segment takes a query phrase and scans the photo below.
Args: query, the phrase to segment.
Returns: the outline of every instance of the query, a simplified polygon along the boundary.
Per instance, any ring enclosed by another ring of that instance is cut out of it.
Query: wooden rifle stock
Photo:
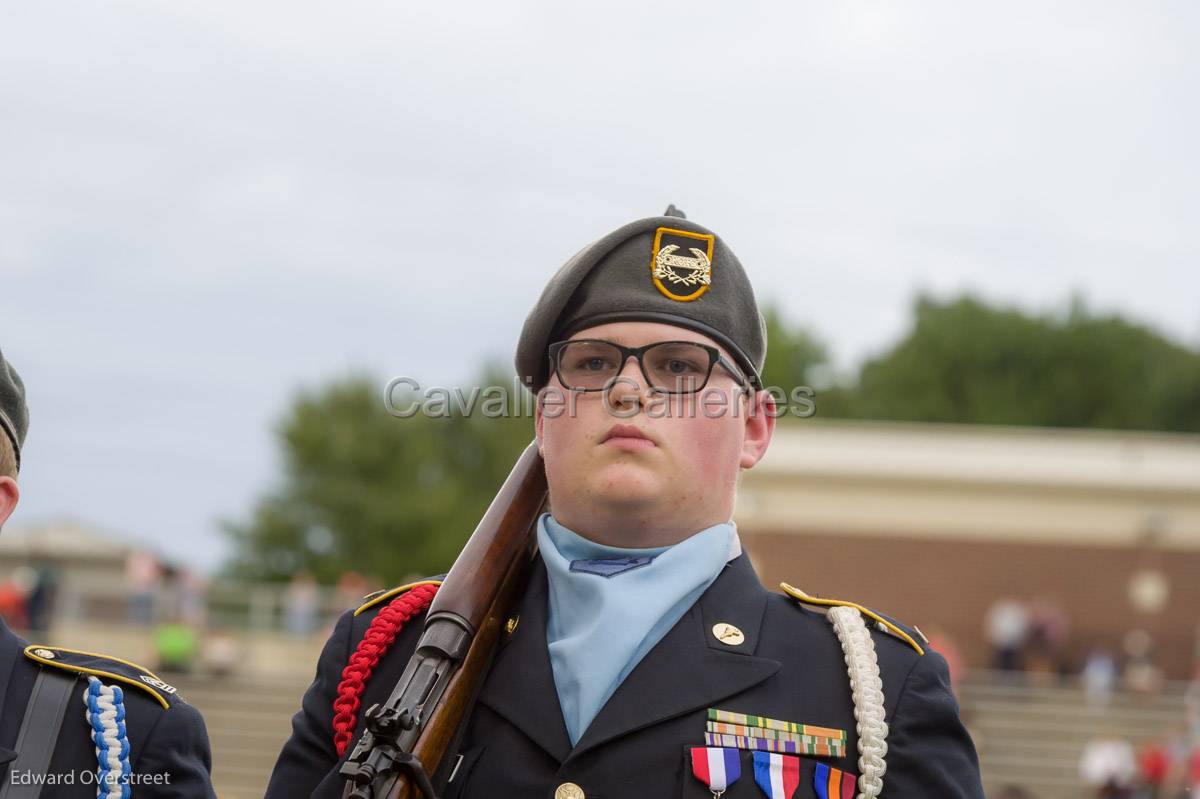
[[[365,719],[367,729],[340,772],[348,778],[344,796],[359,799],[416,799],[423,793],[433,799],[427,775],[434,775],[462,725],[483,680],[510,611],[523,588],[535,548],[535,524],[546,503],[547,487],[543,462],[534,441],[524,450],[440,587],[428,613],[422,638],[387,703],[368,710]]]

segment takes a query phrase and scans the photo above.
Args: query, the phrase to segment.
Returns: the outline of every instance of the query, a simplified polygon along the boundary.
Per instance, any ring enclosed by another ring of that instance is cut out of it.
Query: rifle
[[[347,778],[343,799],[433,799],[437,799],[429,774],[436,774],[447,749],[454,743],[489,666],[505,620],[524,585],[535,550],[534,526],[548,499],[544,464],[534,441],[523,451],[434,597],[415,651],[386,703],[373,705],[364,716],[366,730],[338,773]]]

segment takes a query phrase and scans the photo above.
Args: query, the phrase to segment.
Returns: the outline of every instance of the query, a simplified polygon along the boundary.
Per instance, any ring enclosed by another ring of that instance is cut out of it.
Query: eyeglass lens
[[[653,389],[669,393],[684,393],[698,390],[705,385],[712,368],[712,358],[709,350],[700,345],[686,342],[661,342],[647,348],[642,354],[643,373]],[[559,376],[567,387],[578,390],[595,390],[605,388],[622,370],[625,360],[620,349],[610,343],[584,340],[567,342],[559,354]]]

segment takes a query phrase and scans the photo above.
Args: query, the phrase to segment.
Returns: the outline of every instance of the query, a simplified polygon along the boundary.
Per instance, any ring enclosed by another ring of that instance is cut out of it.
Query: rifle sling
[[[32,689],[15,745],[17,755],[8,768],[8,779],[0,790],[0,799],[37,799],[48,780],[48,769],[65,716],[67,706],[77,681],[74,675],[62,674],[43,668],[39,672]],[[28,775],[23,784],[14,784],[18,774]]]

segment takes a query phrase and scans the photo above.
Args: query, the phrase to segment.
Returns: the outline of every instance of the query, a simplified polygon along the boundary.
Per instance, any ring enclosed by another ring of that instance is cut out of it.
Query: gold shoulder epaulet
[[[388,601],[416,587],[423,585],[441,586],[442,580],[430,579],[418,581],[370,594],[364,597],[365,602],[355,610],[354,615],[356,616],[383,602]]]
[[[900,624],[866,607],[850,601],[814,597],[785,582],[780,584],[780,588],[789,596],[802,604],[825,608],[842,606],[856,609],[864,616],[872,620],[880,631],[890,634],[902,640],[912,647],[917,653],[923,656],[925,652],[912,633]],[[927,644],[929,640],[915,627],[911,630]]]
[[[32,644],[23,650],[26,657],[40,664],[83,675],[91,675],[107,680],[112,680],[133,686],[147,693],[166,709],[175,701],[180,699],[177,689],[163,681],[151,671],[137,664],[118,658],[96,653],[38,644]]]

